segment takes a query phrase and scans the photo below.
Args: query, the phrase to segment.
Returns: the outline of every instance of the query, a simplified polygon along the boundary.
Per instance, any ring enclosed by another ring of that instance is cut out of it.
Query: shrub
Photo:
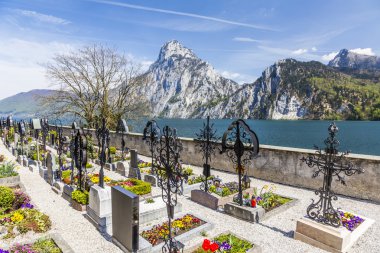
[[[10,177],[15,176],[19,175],[18,174],[15,170],[16,165],[12,163],[8,162],[10,163],[0,164],[0,178]]]
[[[13,204],[14,199],[15,201],[15,196],[11,188],[3,186],[0,186],[0,210],[5,210],[11,208]]]
[[[94,166],[90,163],[87,163],[86,166],[86,168],[92,168]]]
[[[147,182],[145,182],[141,180],[131,178],[124,181],[115,181],[109,184],[112,186],[117,185],[119,185],[125,189],[138,195],[143,195],[147,194],[151,192],[151,184]]]
[[[71,170],[64,170],[66,171],[62,171],[62,176],[63,180],[65,178],[70,178],[71,174]]]
[[[61,250],[55,243],[52,239],[39,239],[41,240],[37,240],[33,245],[33,250],[34,250],[39,253],[59,253],[63,252]]]
[[[189,176],[193,175],[193,169],[189,167],[188,167],[183,170],[183,174]]]
[[[116,147],[111,146],[109,149],[111,155],[112,154],[116,154]]]
[[[86,191],[84,191],[76,190],[72,192],[72,199],[78,203],[82,204],[83,205],[87,205],[89,202],[89,193]]]
[[[230,195],[231,193],[230,189],[226,187],[223,187],[222,190],[222,195],[223,197],[226,196]]]

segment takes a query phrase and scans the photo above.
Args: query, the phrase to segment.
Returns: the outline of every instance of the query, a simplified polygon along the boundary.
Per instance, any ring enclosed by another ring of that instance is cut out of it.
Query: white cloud
[[[311,51],[316,52],[317,50],[317,48],[316,47],[312,47],[311,50]]]
[[[348,51],[355,53],[364,55],[375,56],[375,54],[372,50],[372,48],[357,48],[355,49],[351,49]]]
[[[332,52],[328,54],[322,56],[322,60],[325,61],[329,61],[333,59],[334,59],[334,57],[339,53],[337,52]]]
[[[71,23],[70,21],[57,17],[50,15],[43,14],[38,12],[29,10],[15,9],[16,13],[17,13],[20,15],[27,17],[32,18],[41,22],[43,22],[60,25],[65,25]]]
[[[308,52],[308,49],[301,49],[303,48],[299,49],[291,52],[293,53],[291,54],[300,55],[304,54]]]
[[[234,41],[243,42],[260,42],[260,40],[252,39],[254,38],[244,37],[234,37],[233,39]]]
[[[224,77],[232,80],[240,84],[247,83],[251,83],[255,81],[256,79],[256,78],[252,76],[239,73],[235,72],[225,71],[217,70],[218,73]]]
[[[16,38],[9,39],[0,41],[0,48],[2,49],[0,52],[0,86],[2,91],[0,95],[0,99],[21,92],[39,88],[48,88],[50,83],[45,77],[45,68],[41,65],[52,59],[53,56],[58,53],[66,53],[74,49],[73,45],[63,43],[54,41],[48,42],[40,42],[23,40]]]

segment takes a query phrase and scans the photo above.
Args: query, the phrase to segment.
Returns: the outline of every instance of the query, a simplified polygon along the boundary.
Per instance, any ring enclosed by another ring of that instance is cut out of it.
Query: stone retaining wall
[[[248,175],[269,181],[295,186],[312,189],[318,189],[322,184],[322,177],[312,178],[313,169],[308,167],[305,163],[301,162],[302,157],[315,151],[308,149],[303,149],[273,146],[265,145],[261,145],[259,156],[253,161],[253,165],[248,170]],[[348,156],[355,165],[364,169],[365,173],[360,175],[346,176],[347,187],[339,183],[333,182],[333,189],[336,193],[357,198],[371,200],[380,203],[380,156],[374,156],[352,154]],[[181,154],[181,158],[184,163],[199,166],[203,164],[202,154],[198,151],[192,138],[180,138],[184,148]],[[150,156],[149,148],[142,139],[142,134],[134,133],[130,133],[125,136],[126,146],[132,149],[137,149],[139,154]],[[235,170],[229,159],[224,155],[217,154],[212,159],[211,164],[213,168],[224,171],[235,173]],[[111,131],[111,145],[120,148],[121,144],[121,135]],[[70,135],[71,129],[68,127],[64,127],[64,135]],[[84,131],[93,134],[94,141],[96,138],[94,130],[86,130]]]

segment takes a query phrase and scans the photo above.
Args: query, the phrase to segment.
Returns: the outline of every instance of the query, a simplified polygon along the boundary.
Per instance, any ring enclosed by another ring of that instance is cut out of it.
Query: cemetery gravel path
[[[299,200],[294,206],[276,215],[265,220],[258,224],[253,224],[210,209],[202,206],[190,200],[190,195],[179,197],[182,204],[183,213],[190,212],[200,218],[206,219],[215,225],[214,229],[207,232],[207,238],[211,238],[216,235],[228,230],[247,239],[261,247],[263,253],[274,253],[278,252],[295,253],[312,253],[327,252],[320,249],[293,239],[293,235],[296,227],[296,221],[306,214],[306,208],[311,203],[311,199],[316,197],[314,191],[278,184],[274,184],[277,188],[276,192]],[[371,202],[359,200],[341,196],[338,196],[338,200],[334,204],[335,207],[340,207],[345,210],[353,212],[375,220],[375,222],[359,239],[352,247],[349,253],[376,253],[380,252],[380,223],[378,220],[380,213],[380,205]],[[211,174],[218,176],[225,182],[237,181],[237,175],[213,170]],[[272,184],[269,182],[251,178],[251,186],[256,186],[260,190],[262,186]],[[198,236],[198,237],[184,244],[186,248],[201,243],[205,237]],[[195,174],[201,174],[203,169],[195,166],[189,166],[193,168]],[[347,181],[347,190],[350,191],[349,178]],[[138,156],[144,160],[148,160],[148,157]]]
[[[38,172],[30,172],[28,168],[20,166],[19,172],[22,184],[24,185],[28,194],[37,208],[49,216],[52,221],[52,228],[49,232],[59,233],[62,237],[76,253],[117,253],[122,252],[118,247],[111,242],[106,240],[92,224],[79,212],[70,207],[68,202],[51,190],[51,186],[44,181],[39,175]],[[0,153],[5,155],[9,159],[15,160],[11,153],[6,149],[2,142],[0,145]]]

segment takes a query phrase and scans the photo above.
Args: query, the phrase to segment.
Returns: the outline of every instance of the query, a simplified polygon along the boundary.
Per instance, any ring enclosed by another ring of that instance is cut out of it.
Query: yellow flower
[[[17,223],[23,220],[24,218],[24,217],[21,213],[17,212],[13,213],[13,214],[11,218],[12,221]]]

